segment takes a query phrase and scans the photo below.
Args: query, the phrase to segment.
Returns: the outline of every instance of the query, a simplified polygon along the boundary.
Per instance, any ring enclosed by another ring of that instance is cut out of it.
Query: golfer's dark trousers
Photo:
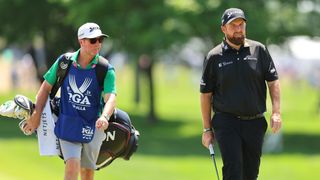
[[[236,116],[230,114],[222,113],[215,113],[212,120],[213,126],[215,133],[215,137],[219,146],[223,162],[223,166],[222,170],[223,174],[223,180],[256,180],[258,176],[260,163],[260,159],[262,152],[262,148],[263,140],[267,127],[267,123],[265,117],[260,117],[248,120],[249,119],[243,120]]]

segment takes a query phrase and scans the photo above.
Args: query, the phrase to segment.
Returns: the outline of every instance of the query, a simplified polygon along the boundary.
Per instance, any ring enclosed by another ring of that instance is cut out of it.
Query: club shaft
[[[214,156],[214,154],[212,157],[215,169],[217,177],[218,180],[220,180],[218,171],[216,163]]]

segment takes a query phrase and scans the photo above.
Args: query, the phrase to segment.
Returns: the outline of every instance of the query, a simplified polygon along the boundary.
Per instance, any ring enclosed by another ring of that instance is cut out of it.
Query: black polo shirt
[[[266,111],[266,81],[273,81],[278,79],[278,75],[272,59],[266,47],[262,44],[256,41],[246,39],[244,44],[238,51],[230,46],[224,41],[210,51],[204,61],[203,67],[202,78],[200,84],[200,92],[205,93],[212,92],[213,96],[212,100],[213,106],[213,111],[230,113],[236,115],[248,116],[263,113]]]

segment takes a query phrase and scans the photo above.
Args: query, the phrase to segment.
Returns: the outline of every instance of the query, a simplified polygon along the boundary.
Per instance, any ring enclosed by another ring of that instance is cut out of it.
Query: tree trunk
[[[141,76],[139,63],[138,62],[135,68],[135,93],[134,100],[136,104],[139,104],[140,102],[140,76]]]
[[[145,84],[143,83],[141,83],[141,75],[146,75],[147,79],[148,86],[149,92],[149,112],[147,116],[148,121],[152,123],[154,123],[158,120],[157,119],[155,112],[155,105],[154,90],[153,75],[152,77],[153,62],[150,57],[149,55],[144,54],[142,55],[141,55],[138,62],[138,66],[136,69],[136,74],[135,93],[135,102],[138,103],[140,102],[140,97],[141,85]]]

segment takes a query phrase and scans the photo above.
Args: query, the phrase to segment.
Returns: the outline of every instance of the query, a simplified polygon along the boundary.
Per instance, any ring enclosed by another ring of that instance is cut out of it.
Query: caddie
[[[91,23],[86,23],[79,27],[78,32],[78,40],[80,47],[79,51],[74,52],[70,58],[72,63],[64,80],[61,86],[61,96],[59,116],[54,130],[55,134],[59,139],[62,153],[65,163],[65,179],[77,179],[80,173],[82,179],[93,179],[98,155],[102,142],[105,138],[104,130],[108,129],[108,121],[115,108],[116,95],[115,74],[114,69],[108,69],[104,79],[103,91],[99,86],[95,70],[99,60],[99,52],[101,48],[103,40],[109,36],[102,33],[98,24],[89,22]],[[57,73],[58,66],[63,69],[67,65],[59,62],[60,56],[44,76],[45,81],[42,84],[37,94],[34,112],[26,122],[23,131],[32,132],[39,126],[41,114],[53,86],[57,80]],[[100,100],[103,97],[105,104],[101,113],[100,112],[101,107]]]

